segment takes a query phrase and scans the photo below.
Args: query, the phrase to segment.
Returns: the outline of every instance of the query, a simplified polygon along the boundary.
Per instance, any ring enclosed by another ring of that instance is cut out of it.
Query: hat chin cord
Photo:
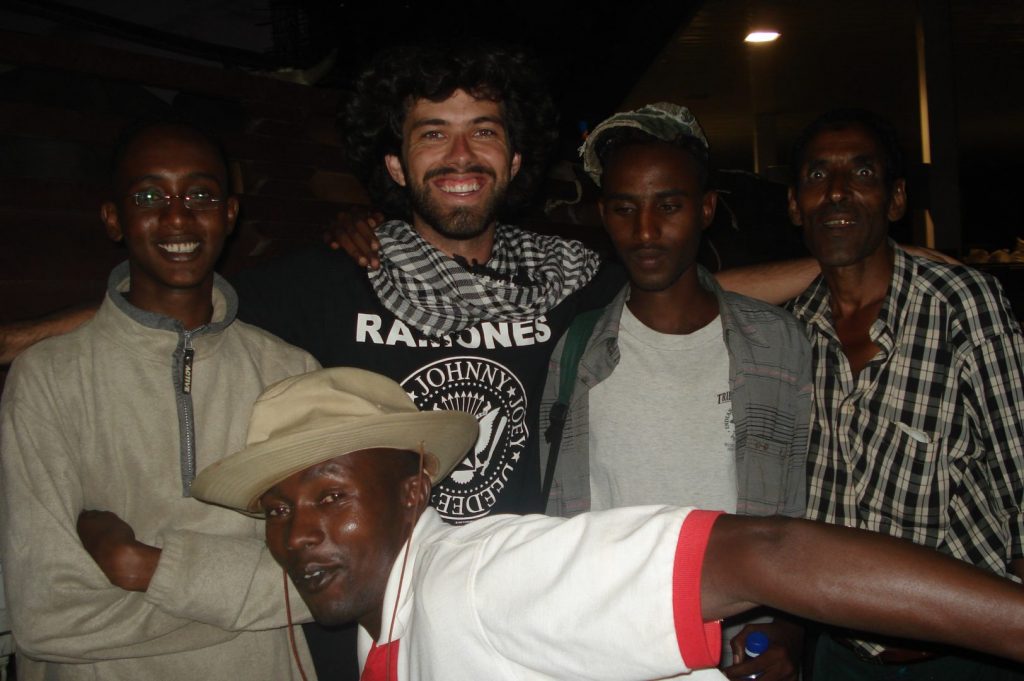
[[[288,634],[292,652],[294,658],[302,681],[308,681],[299,655],[295,638],[294,627],[290,605],[290,600],[288,578],[287,571],[282,569],[282,574],[284,582],[284,590],[286,610]]]
[[[387,639],[385,646],[386,664],[385,681],[391,681],[391,655],[390,646],[393,640],[393,632],[402,590],[407,563],[411,549],[411,542],[416,523],[414,519],[407,538],[396,596],[390,621]],[[421,440],[418,449],[418,471],[417,480],[421,479],[424,472],[424,461],[425,457],[424,444]]]

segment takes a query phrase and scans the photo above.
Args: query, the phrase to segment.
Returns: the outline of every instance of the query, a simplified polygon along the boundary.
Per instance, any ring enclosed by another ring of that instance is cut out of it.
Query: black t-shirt
[[[400,321],[381,305],[364,271],[348,255],[324,247],[300,252],[240,273],[234,283],[239,296],[239,317],[309,351],[324,366],[354,366],[387,375],[404,386],[420,409],[454,409],[472,412],[479,420],[482,433],[472,453],[443,481],[434,487],[431,503],[447,522],[467,522],[491,513],[541,512],[539,460],[539,406],[551,352],[577,312],[608,303],[625,281],[621,270],[604,266],[592,282],[537,319],[524,322],[484,322],[442,341],[430,341]],[[319,677],[343,681],[358,679],[354,626],[334,630],[307,624],[304,630]]]
[[[581,291],[571,295],[546,314],[525,322],[486,321],[442,340],[430,340],[396,318],[380,304],[365,271],[344,253],[321,248],[303,251],[240,274],[236,282],[240,302],[239,317],[311,352],[323,366],[354,366],[384,374],[401,383],[420,409],[457,409],[475,414],[482,432],[475,448],[447,479],[435,486],[431,503],[447,522],[467,522],[491,513],[542,512],[538,449],[541,439],[537,429],[540,401],[551,351],[578,311],[607,302],[621,284],[620,275],[600,275]]]

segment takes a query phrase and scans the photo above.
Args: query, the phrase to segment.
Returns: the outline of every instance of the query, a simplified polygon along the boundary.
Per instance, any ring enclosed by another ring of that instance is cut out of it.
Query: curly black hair
[[[792,183],[794,187],[799,185],[801,172],[808,146],[817,135],[823,132],[840,130],[855,126],[863,127],[876,141],[883,151],[884,179],[886,190],[890,193],[897,179],[905,178],[904,155],[898,135],[892,125],[884,118],[873,112],[858,108],[841,108],[828,111],[820,116],[803,129],[794,144],[791,156]]]
[[[411,219],[411,209],[407,191],[392,180],[385,167],[384,156],[390,154],[401,156],[402,128],[406,114],[417,100],[443,101],[460,89],[476,97],[497,102],[501,105],[512,152],[521,154],[521,168],[510,183],[505,204],[499,208],[499,219],[507,220],[525,208],[545,170],[548,154],[555,147],[557,114],[540,69],[532,58],[517,49],[477,46],[448,47],[432,45],[419,45],[391,49],[379,54],[357,79],[353,95],[345,102],[339,117],[340,131],[347,159],[367,189],[374,204],[389,215]]]

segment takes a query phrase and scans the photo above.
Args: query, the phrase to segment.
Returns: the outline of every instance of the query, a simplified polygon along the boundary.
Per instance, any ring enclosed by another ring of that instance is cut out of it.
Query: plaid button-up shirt
[[[821,277],[790,305],[793,314],[807,325],[814,368],[814,389],[808,466],[809,484],[807,518],[875,531],[907,539],[1005,576],[1009,561],[1021,558],[1024,533],[1024,339],[1000,286],[990,277],[967,267],[950,267],[910,256],[891,244],[896,254],[890,290],[868,334],[881,351],[855,377],[834,328],[827,285]],[[863,643],[864,652],[876,654],[882,647]]]

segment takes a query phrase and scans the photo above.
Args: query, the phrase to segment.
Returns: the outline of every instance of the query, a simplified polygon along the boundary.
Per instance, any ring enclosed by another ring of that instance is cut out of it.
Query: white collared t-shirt
[[[426,510],[415,528],[403,581],[399,590],[403,553],[394,564],[384,598],[381,637],[368,661],[374,641],[361,629],[359,649],[364,681],[396,681],[410,679],[442,679],[446,681],[594,679],[612,681],[662,679],[717,665],[720,639],[719,623],[704,623],[701,618],[700,577],[705,548],[717,513],[650,506],[585,514],[569,519],[540,516],[496,515],[465,526],[446,526],[432,509]],[[694,681],[725,678],[716,669],[705,669],[686,676]]]

